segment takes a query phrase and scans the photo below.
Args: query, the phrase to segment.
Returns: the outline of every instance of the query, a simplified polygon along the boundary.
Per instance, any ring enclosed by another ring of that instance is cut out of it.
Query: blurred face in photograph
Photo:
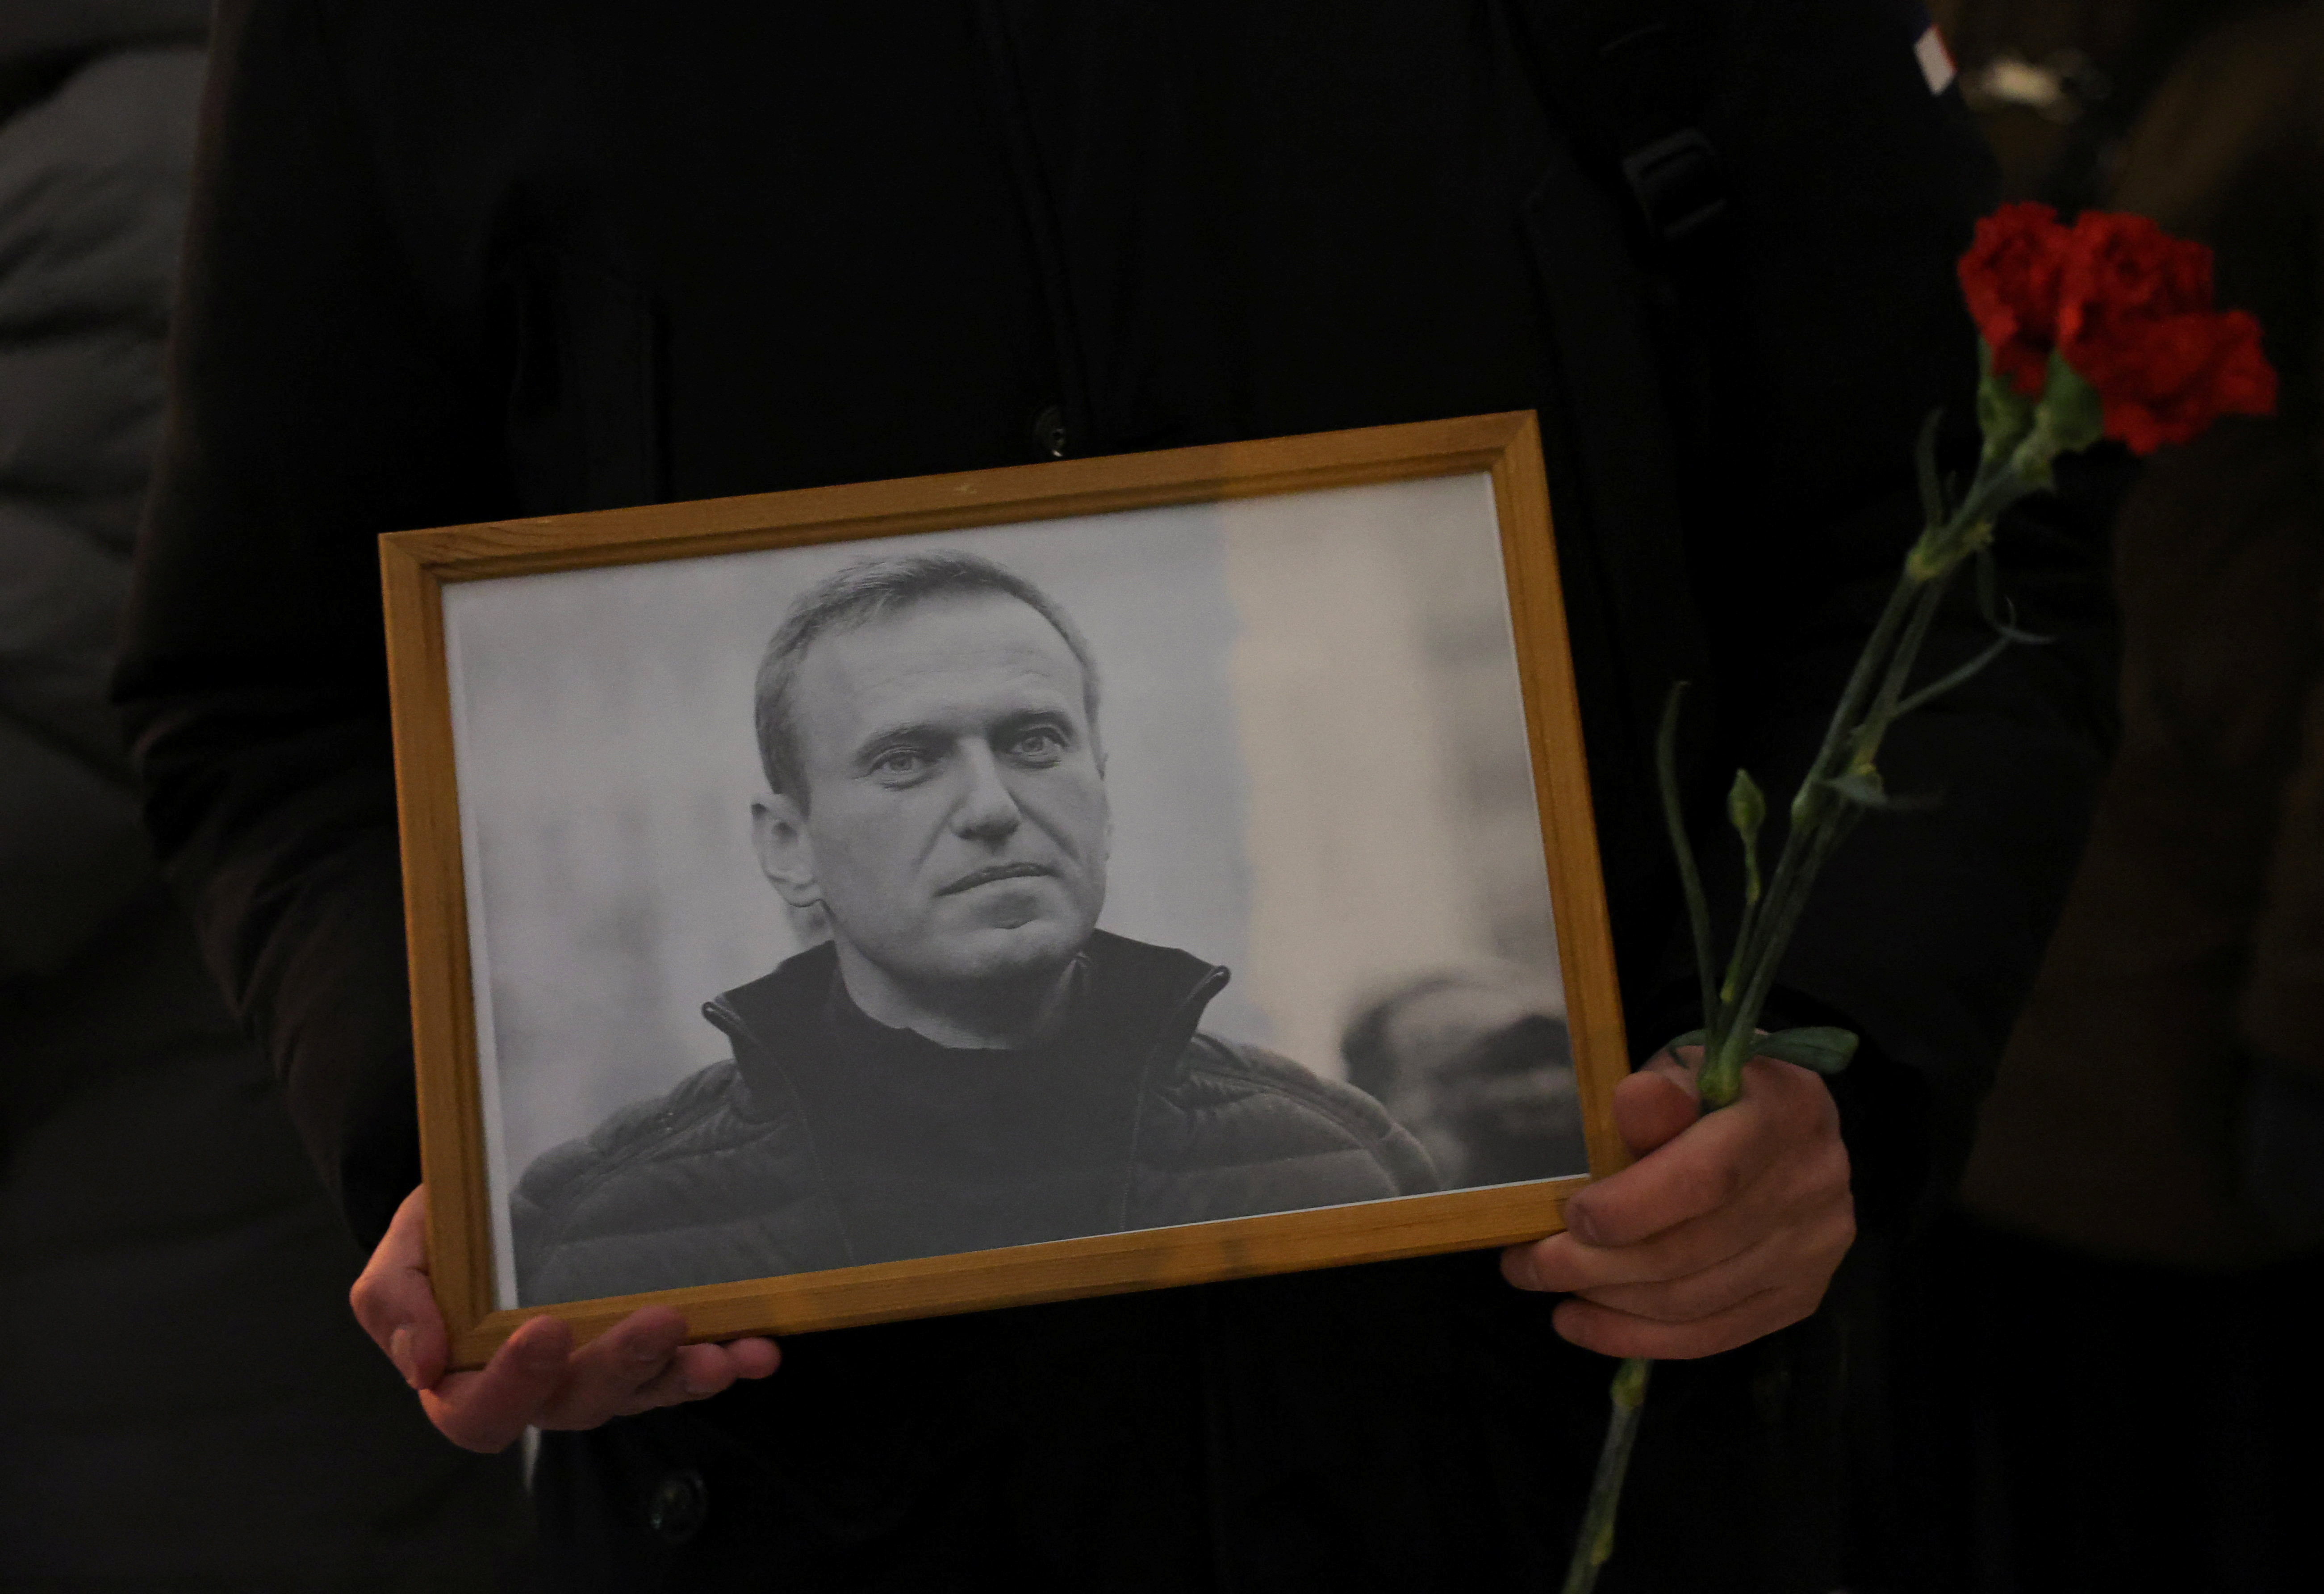
[[[926,996],[1046,981],[1062,971],[1091,935],[1102,904],[1111,816],[1082,665],[1062,634],[1038,612],[1010,595],[981,592],[936,595],[816,638],[800,659],[789,703],[803,790],[762,805],[758,826],[762,863],[789,902],[820,901],[845,963],[860,958],[897,986]]]
[[[1486,974],[1429,979],[1379,1003],[1349,1038],[1350,1079],[1369,1091],[1428,1149],[1449,1187],[1476,1187],[1579,1171],[1585,1164],[1579,1104],[1566,1023],[1531,990]]]

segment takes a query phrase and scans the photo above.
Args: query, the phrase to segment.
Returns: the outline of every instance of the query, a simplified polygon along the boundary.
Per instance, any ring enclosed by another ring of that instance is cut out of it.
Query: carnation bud
[[[1728,797],[1728,814],[1731,824],[1747,843],[1755,838],[1765,821],[1766,805],[1763,793],[1747,770],[1738,769]]]

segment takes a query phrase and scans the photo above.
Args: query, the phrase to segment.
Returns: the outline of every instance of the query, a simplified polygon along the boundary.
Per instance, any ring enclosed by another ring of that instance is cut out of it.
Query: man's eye
[[[1010,747],[1012,755],[1021,760],[1046,762],[1054,762],[1066,751],[1066,741],[1056,730],[1047,727],[1040,727],[1024,733],[1015,739]]]
[[[885,752],[873,761],[871,770],[877,775],[893,778],[911,777],[925,772],[929,761],[923,751],[910,748],[897,748]]]

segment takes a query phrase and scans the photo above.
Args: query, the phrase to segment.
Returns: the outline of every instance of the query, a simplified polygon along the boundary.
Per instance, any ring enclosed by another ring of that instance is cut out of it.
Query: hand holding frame
[[[578,1350],[567,1325],[551,1315],[535,1318],[502,1344],[483,1369],[447,1373],[448,1339],[428,1271],[425,1246],[426,1189],[423,1184],[404,1200],[350,1294],[356,1318],[415,1390],[430,1422],[452,1442],[475,1451],[497,1452],[515,1442],[528,1426],[558,1431],[594,1428],[613,1418],[713,1396],[741,1378],[761,1378],[774,1372],[780,1357],[772,1340],[745,1337],[725,1344],[685,1345],[686,1320],[667,1305],[641,1309]]]

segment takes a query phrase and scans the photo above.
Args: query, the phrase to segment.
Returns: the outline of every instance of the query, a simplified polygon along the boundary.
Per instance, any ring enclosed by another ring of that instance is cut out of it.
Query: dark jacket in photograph
[[[1226,972],[1184,953],[1099,932],[1077,961],[1062,1033],[1021,1052],[949,1048],[868,1018],[848,998],[828,942],[706,1005],[705,1016],[732,1038],[735,1055],[533,1161],[512,1201],[521,1302],[530,1304],[619,1295],[1423,1193],[1439,1187],[1425,1151],[1368,1096],[1264,1049],[1201,1032],[1202,1010],[1226,983]]]

